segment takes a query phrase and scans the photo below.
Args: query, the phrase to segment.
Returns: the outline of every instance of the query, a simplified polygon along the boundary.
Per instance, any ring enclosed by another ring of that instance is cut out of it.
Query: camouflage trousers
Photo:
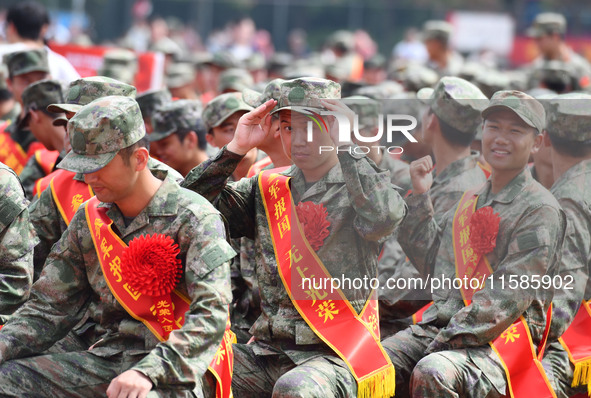
[[[383,346],[393,363],[396,373],[396,397],[424,397],[428,398],[447,397],[457,397],[494,398],[503,396],[506,388],[506,380],[504,370],[497,356],[488,345],[473,348],[442,351],[425,355],[425,351],[440,330],[436,327],[425,325],[413,325],[408,328],[382,341]]]
[[[96,353],[104,356],[96,355],[88,351],[50,354],[6,361],[0,367],[0,397],[36,398],[41,397],[61,398],[78,397],[82,398],[97,397],[105,397],[107,389],[112,379],[129,369],[143,357],[145,353],[140,356],[129,354],[125,352],[111,355],[107,352],[101,352],[99,348]],[[194,391],[175,389],[160,389],[150,391],[148,397],[203,397],[202,388],[201,384]],[[214,396],[208,380],[205,391],[207,397]]]
[[[554,342],[548,345],[543,359],[542,364],[550,382],[558,398],[567,398],[575,395],[579,393],[586,397],[587,391],[587,385],[582,385],[575,388],[571,387],[574,371],[574,365],[571,363],[567,353],[559,342]]]
[[[309,398],[355,397],[357,393],[357,385],[354,377],[344,362],[338,356],[325,353],[310,356],[305,353],[301,353],[307,358],[301,361],[296,359],[297,365],[293,360],[298,354],[288,353],[258,342],[247,345],[243,344],[234,344],[234,372],[232,386],[234,397],[247,398],[253,397],[294,398],[302,397]]]

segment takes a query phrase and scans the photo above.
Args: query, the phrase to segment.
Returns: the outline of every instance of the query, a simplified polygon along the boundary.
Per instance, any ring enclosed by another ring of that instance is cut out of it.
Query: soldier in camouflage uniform
[[[555,198],[532,178],[526,166],[529,157],[541,144],[545,119],[543,106],[531,97],[516,91],[502,91],[495,94],[482,114],[484,121],[483,140],[484,156],[492,167],[492,175],[483,187],[478,190],[477,209],[489,206],[501,217],[495,247],[486,256],[492,269],[493,287],[487,282],[482,289],[474,293],[471,304],[465,305],[459,290],[446,286],[433,291],[433,305],[424,313],[422,321],[382,341],[395,366],[397,395],[419,397],[456,396],[475,397],[501,397],[508,392],[504,368],[488,343],[497,337],[522,315],[527,319],[534,346],[539,344],[546,326],[546,313],[553,295],[553,289],[500,289],[499,278],[511,276],[556,275],[565,229],[565,216]],[[399,232],[399,241],[405,252],[422,275],[456,277],[456,262],[452,232],[452,224],[456,210],[456,205],[442,217],[439,223],[435,222],[433,205],[429,199],[428,189],[431,182],[430,167],[423,163],[411,164],[411,177],[415,191],[412,197],[407,200],[409,215],[402,223]]]
[[[425,22],[422,34],[424,43],[429,57],[427,61],[426,66],[432,69],[438,73],[440,77],[447,76],[454,76],[459,74],[463,65],[464,61],[461,55],[452,49],[451,44],[451,37],[453,30],[453,26],[448,22],[440,20],[432,20]]]
[[[554,340],[562,335],[572,321],[582,301],[591,299],[591,284],[588,278],[591,267],[591,204],[589,203],[591,184],[591,116],[590,108],[591,96],[583,94],[567,94],[558,96],[549,101],[545,142],[551,145],[551,153],[556,181],[550,189],[566,213],[568,225],[562,253],[560,272],[564,279],[569,275],[575,282],[571,289],[563,289],[556,291],[553,303],[552,329],[548,341]],[[582,385],[577,388],[571,387],[574,368],[568,354],[559,342],[553,341],[547,349],[542,362],[558,398],[566,398],[579,393],[585,394],[588,386]]]
[[[147,134],[151,134],[152,130],[152,118],[154,113],[158,108],[167,103],[172,101],[172,97],[170,93],[167,89],[159,89],[155,90],[151,90],[137,95],[136,98],[141,110]]]
[[[201,103],[197,100],[178,100],[164,105],[155,112],[153,118],[153,132],[148,138],[151,143],[151,152],[155,157],[185,176],[195,167],[209,158],[206,152],[207,144],[205,127],[201,119]]]
[[[125,49],[113,49],[107,51],[103,56],[103,65],[97,70],[97,75],[112,78],[128,84],[133,85],[135,81],[135,75],[138,70],[138,61],[137,56],[133,51]]]
[[[549,61],[560,61],[570,72],[571,82],[570,86],[575,90],[585,89],[589,87],[591,76],[591,66],[585,58],[575,52],[565,43],[564,39],[567,29],[566,18],[561,14],[546,12],[537,15],[531,28],[529,29],[528,34],[535,38],[541,55],[531,63],[530,87],[537,85],[536,72],[541,69],[545,68]]]
[[[175,63],[168,66],[166,72],[166,86],[174,98],[183,99],[199,100],[199,96],[195,89],[194,84],[196,74],[193,65],[189,63]]]
[[[233,138],[240,117],[253,109],[250,105],[246,104],[242,98],[242,93],[228,93],[219,95],[209,102],[203,111],[202,116],[203,121],[207,130],[206,138],[209,144],[216,148],[221,148],[228,144]],[[260,155],[255,147],[244,158],[233,175],[233,181],[236,181],[245,176],[252,165],[258,160]]]
[[[454,207],[466,190],[482,185],[486,180],[485,174],[478,165],[479,153],[470,152],[470,145],[482,120],[479,113],[488,105],[488,100],[477,87],[465,80],[454,77],[443,77],[434,89],[426,88],[418,92],[418,97],[429,106],[422,118],[422,136],[419,140],[433,147],[435,168],[429,155],[414,162],[425,163],[433,172],[429,174],[433,181],[427,195],[433,206],[434,220],[439,223],[447,211]],[[387,336],[395,333],[400,326],[406,323],[396,319],[410,316],[430,301],[429,293],[420,289],[408,290],[395,290],[385,289],[382,301],[382,317],[385,321],[382,327]],[[389,264],[382,274],[383,284],[388,277],[409,279],[419,277],[417,271],[406,257],[402,256]],[[391,323],[392,327],[387,330],[386,326]],[[419,187],[413,187],[413,196],[415,191]]]
[[[0,324],[4,324],[13,312],[17,309],[28,299],[33,277],[33,268],[32,259],[33,249],[38,240],[30,223],[27,206],[28,202],[25,198],[23,189],[15,173],[4,164],[0,163],[0,276],[3,281],[0,288]]]
[[[254,85],[254,81],[251,75],[247,70],[238,68],[231,68],[221,73],[219,77],[219,82],[217,90],[221,94],[225,93],[234,92],[242,92],[246,88],[250,88]]]
[[[7,65],[8,75],[7,83],[10,90],[22,109],[22,94],[26,87],[32,83],[41,80],[49,78],[49,69],[47,57],[47,53],[45,49],[36,49],[6,54],[3,59],[3,63]],[[31,145],[35,142],[35,138],[29,130],[20,128],[21,115],[19,117],[6,127],[5,131],[10,134],[10,138],[22,148],[22,150],[30,156],[33,153],[29,150]]]
[[[57,126],[52,123],[59,117],[63,116],[63,112],[57,113],[50,112],[46,110],[47,106],[53,103],[60,103],[64,102],[61,84],[55,80],[43,80],[32,84],[26,88],[22,95],[23,101],[23,117],[20,122],[20,128],[28,128],[34,136],[47,150],[52,151],[62,152],[64,148],[64,144],[66,137],[66,132],[64,126]],[[44,164],[37,156],[32,156],[19,176],[28,199],[32,200],[35,183],[41,178],[48,174],[46,169],[51,172],[54,169],[49,170],[48,164]],[[57,164],[62,159],[59,155],[57,159],[53,164]]]
[[[232,141],[214,157],[192,171],[182,184],[202,194],[219,208],[230,223],[231,237],[247,236],[255,240],[256,275],[261,295],[261,315],[250,330],[254,343],[234,345],[235,355],[233,384],[234,394],[241,397],[256,397],[265,396],[286,397],[355,396],[357,387],[355,379],[345,363],[326,344],[322,342],[298,313],[280,279],[271,237],[257,176],[234,183],[226,183],[244,155],[265,138],[266,133],[259,125],[276,103],[271,99],[242,118]],[[298,112],[301,108],[326,109],[347,114],[352,112],[338,101],[322,100],[340,98],[340,87],[336,82],[317,78],[300,78],[282,83],[278,106],[281,122],[281,135],[286,152],[291,153],[295,165],[283,173],[292,177],[291,184],[294,204],[305,201],[324,204],[327,210],[331,233],[317,253],[327,270],[333,275],[343,274],[351,278],[377,275],[377,258],[379,242],[391,233],[405,214],[404,202],[391,185],[388,173],[380,170],[364,156],[348,150],[324,152],[316,157],[319,146],[339,144],[337,128],[332,128],[329,135],[314,128],[314,142],[305,145],[307,116]],[[342,289],[355,311],[360,311],[368,298],[369,289]],[[352,148],[352,143],[342,143],[341,148]]]
[[[226,325],[228,305],[231,299],[228,262],[235,254],[225,239],[224,225],[219,213],[202,197],[182,188],[171,178],[161,180],[153,176],[147,168],[148,152],[144,145],[145,132],[139,107],[133,98],[112,96],[98,99],[79,110],[67,125],[73,148],[59,166],[83,174],[110,218],[113,231],[127,244],[134,238],[156,233],[172,237],[179,247],[183,273],[176,288],[190,299],[190,308],[180,329],[173,330],[167,340],[161,342],[140,322],[133,318],[114,297],[103,274],[85,214],[86,201],[75,214],[68,229],[57,244],[31,294],[31,298],[5,326],[0,334],[0,394],[18,396],[78,396],[83,397],[104,395],[151,396],[203,396],[202,378],[217,349]],[[63,336],[81,319],[89,305],[96,305],[96,312],[91,316],[96,325],[87,341],[87,350],[67,353],[38,355]]]

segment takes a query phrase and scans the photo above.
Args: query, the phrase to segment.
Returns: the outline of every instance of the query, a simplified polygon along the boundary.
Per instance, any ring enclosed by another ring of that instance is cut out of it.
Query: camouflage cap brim
[[[257,91],[253,90],[249,88],[246,88],[242,90],[242,97],[243,101],[254,108],[255,108],[262,104],[261,100],[263,96],[263,94]]]
[[[55,113],[64,113],[68,112],[75,113],[79,111],[83,106],[84,105],[72,104],[51,104],[46,107],[47,111]]]
[[[245,103],[243,104],[245,105],[240,104],[236,109],[233,109],[233,112],[220,119],[216,124],[211,125],[211,128],[220,126],[222,123],[235,113],[241,111],[245,111],[249,112],[254,109],[251,109],[253,108]]]
[[[159,141],[172,135],[176,131],[173,129],[169,129],[171,130],[163,131],[154,131],[146,136],[149,142],[154,142]]]
[[[488,115],[497,111],[502,110],[509,110],[514,113],[529,126],[534,128],[540,132],[541,132],[540,126],[536,126],[534,122],[528,117],[521,112],[509,106],[505,105],[494,105],[487,108],[482,112],[482,116],[483,120],[487,119]]]
[[[526,35],[527,37],[536,38],[542,36],[543,36],[544,32],[540,29],[538,27],[532,26],[526,30]]]
[[[62,116],[57,118],[51,123],[55,126],[67,126],[68,120],[66,117]]]
[[[308,115],[312,115],[312,112],[318,113],[324,111],[326,111],[326,108],[321,107],[307,106],[299,106],[293,105],[291,106],[285,106],[274,110],[270,113],[271,115],[283,110],[289,110]]]
[[[101,169],[111,162],[117,154],[117,151],[113,152],[93,155],[87,155],[77,154],[72,149],[56,167],[78,173],[86,174],[95,172]]]

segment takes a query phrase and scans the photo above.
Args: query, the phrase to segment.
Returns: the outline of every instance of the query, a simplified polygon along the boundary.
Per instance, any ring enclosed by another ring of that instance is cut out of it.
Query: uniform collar
[[[302,171],[298,167],[294,166],[287,170],[285,174],[292,177],[291,184],[292,188],[300,199],[302,201],[309,197],[327,190],[327,186],[333,184],[344,184],[344,178],[340,167],[340,163],[337,163],[332,169],[319,180],[312,185],[309,189],[306,189],[305,179]]]
[[[525,188],[528,185],[534,181],[530,171],[526,166],[519,174],[515,177],[498,193],[491,198],[490,195],[490,191],[492,186],[490,178],[483,187],[478,190],[476,194],[480,196],[487,197],[486,203],[484,203],[482,207],[492,204],[492,202],[503,203],[507,204],[512,202]]]

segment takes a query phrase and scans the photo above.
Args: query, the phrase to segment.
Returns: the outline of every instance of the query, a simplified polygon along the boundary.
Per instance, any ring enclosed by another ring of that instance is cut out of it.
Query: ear
[[[217,147],[214,142],[214,137],[213,132],[207,132],[205,138],[206,136],[206,140],[211,146],[216,147]]]
[[[39,37],[40,40],[43,40],[45,37],[49,28],[49,26],[48,24],[44,24],[41,28],[40,30]]]
[[[183,146],[187,145],[187,148],[191,150],[195,149],[198,145],[199,140],[196,133],[194,131],[190,131],[185,137],[182,142]]]
[[[149,153],[148,149],[144,147],[140,147],[135,150],[132,157],[136,160],[135,169],[136,171],[140,171],[144,170],[147,166],[149,158]]]
[[[33,110],[29,110],[30,120],[29,118],[29,123],[32,122],[36,124],[37,122],[38,124],[41,118],[38,112],[40,111]]]
[[[537,153],[541,148],[543,143],[543,139],[544,135],[542,134],[536,134],[534,139],[534,143],[533,145],[530,153],[533,154]]]
[[[545,129],[543,132],[543,146],[546,147],[552,147],[552,144],[548,133]]]

